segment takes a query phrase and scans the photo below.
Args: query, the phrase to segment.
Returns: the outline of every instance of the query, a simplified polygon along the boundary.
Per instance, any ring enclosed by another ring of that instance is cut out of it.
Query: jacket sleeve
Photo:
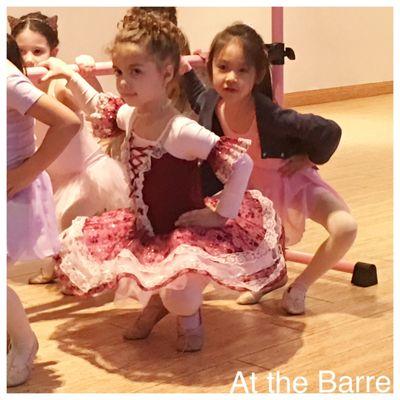
[[[184,74],[181,78],[182,85],[184,89],[189,102],[192,109],[196,114],[199,114],[204,100],[204,95],[207,90],[203,83],[198,77],[193,69]]]
[[[279,107],[275,111],[275,118],[280,135],[286,135],[287,137],[301,143],[301,147],[304,148],[311,161],[316,164],[324,164],[329,160],[337,148],[339,144],[341,136],[341,127],[335,122],[313,114],[301,114],[291,109],[283,109]]]

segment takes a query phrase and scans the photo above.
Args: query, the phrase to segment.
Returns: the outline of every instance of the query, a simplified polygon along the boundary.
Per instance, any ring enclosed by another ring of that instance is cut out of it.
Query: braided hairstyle
[[[27,28],[32,31],[40,34],[45,37],[48,43],[50,50],[52,50],[58,46],[59,42],[57,24],[57,16],[48,17],[40,12],[34,12],[21,16],[20,18],[16,18],[9,16],[8,19],[11,29],[11,35],[15,38],[23,31]]]
[[[184,91],[180,88],[178,72],[180,61],[180,57],[188,48],[186,37],[174,23],[168,19],[163,18],[153,10],[148,12],[149,7],[132,7],[118,24],[118,32],[110,49],[109,50],[111,54],[115,51],[115,47],[121,43],[130,43],[143,45],[146,50],[154,59],[157,64],[161,66],[167,60],[171,62],[174,68],[174,78],[168,86],[168,97],[172,100],[174,105],[180,112],[184,112],[188,107],[188,103]]]
[[[270,64],[263,40],[259,34],[252,28],[245,24],[239,23],[235,23],[217,34],[212,42],[207,63],[207,72],[212,82],[212,67],[213,61],[231,40],[239,40],[243,47],[244,54],[247,64],[255,67],[258,80],[258,84],[256,84],[254,89],[259,91],[272,100],[273,100],[273,96],[270,69]]]

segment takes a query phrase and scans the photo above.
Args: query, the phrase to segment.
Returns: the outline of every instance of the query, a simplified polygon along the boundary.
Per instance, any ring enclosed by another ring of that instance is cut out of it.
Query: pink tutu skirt
[[[305,228],[305,221],[309,216],[314,207],[317,194],[326,191],[331,193],[338,199],[344,203],[339,194],[321,178],[316,168],[310,167],[297,172],[290,177],[284,177],[277,171],[285,160],[279,159],[267,159],[263,161],[262,168],[255,166],[248,187],[260,190],[262,194],[272,200],[273,204],[281,219],[285,230],[285,241],[287,245],[292,245],[300,241],[303,235]]]
[[[62,245],[57,273],[63,285],[76,295],[93,294],[109,289],[116,289],[122,279],[124,286],[123,291],[133,297],[142,299],[145,291],[148,296],[164,287],[180,290],[185,285],[183,277],[189,273],[196,273],[207,277],[221,285],[237,290],[251,290],[256,291],[272,285],[286,276],[286,267],[283,253],[284,239],[280,221],[270,201],[262,196],[259,191],[248,191],[245,195],[238,217],[227,221],[223,228],[207,228],[199,227],[177,228],[168,233],[148,237],[135,229],[135,216],[130,209],[120,209],[104,213],[100,216],[88,218],[77,218],[62,236]],[[205,204],[213,210],[219,200],[208,197]],[[132,290],[128,290],[127,283],[131,283]]]
[[[7,201],[7,255],[13,261],[18,261],[40,259],[58,254],[59,248],[59,234],[56,221],[51,182],[47,173],[43,172],[38,177],[30,186],[21,191],[12,198]]]

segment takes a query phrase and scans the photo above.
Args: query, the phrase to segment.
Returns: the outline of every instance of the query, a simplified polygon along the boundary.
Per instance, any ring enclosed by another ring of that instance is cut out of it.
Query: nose
[[[32,54],[33,53],[26,53],[23,58],[25,66],[27,67],[31,67],[35,66],[35,60]]]
[[[226,81],[231,82],[235,82],[237,81],[237,77],[234,71],[229,71],[226,76]]]

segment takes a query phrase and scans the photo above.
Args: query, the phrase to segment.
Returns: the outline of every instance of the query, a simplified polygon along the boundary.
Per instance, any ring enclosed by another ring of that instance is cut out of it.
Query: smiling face
[[[257,75],[255,67],[249,64],[246,59],[241,41],[234,38],[228,42],[214,58],[212,62],[212,78],[214,88],[223,99],[227,102],[237,102],[249,98],[257,80]]]
[[[124,100],[129,106],[142,107],[150,106],[152,102],[157,102],[161,97],[166,97],[166,87],[173,77],[173,69],[172,64],[158,65],[152,57],[139,45],[131,43],[119,43],[114,48],[112,54],[112,59],[117,89]]]
[[[46,37],[39,33],[26,28],[21,32],[17,35],[15,39],[21,52],[22,57],[24,62],[24,66],[29,67],[35,66],[39,63],[46,60],[52,56],[56,56],[58,49],[51,49],[47,40]]]

